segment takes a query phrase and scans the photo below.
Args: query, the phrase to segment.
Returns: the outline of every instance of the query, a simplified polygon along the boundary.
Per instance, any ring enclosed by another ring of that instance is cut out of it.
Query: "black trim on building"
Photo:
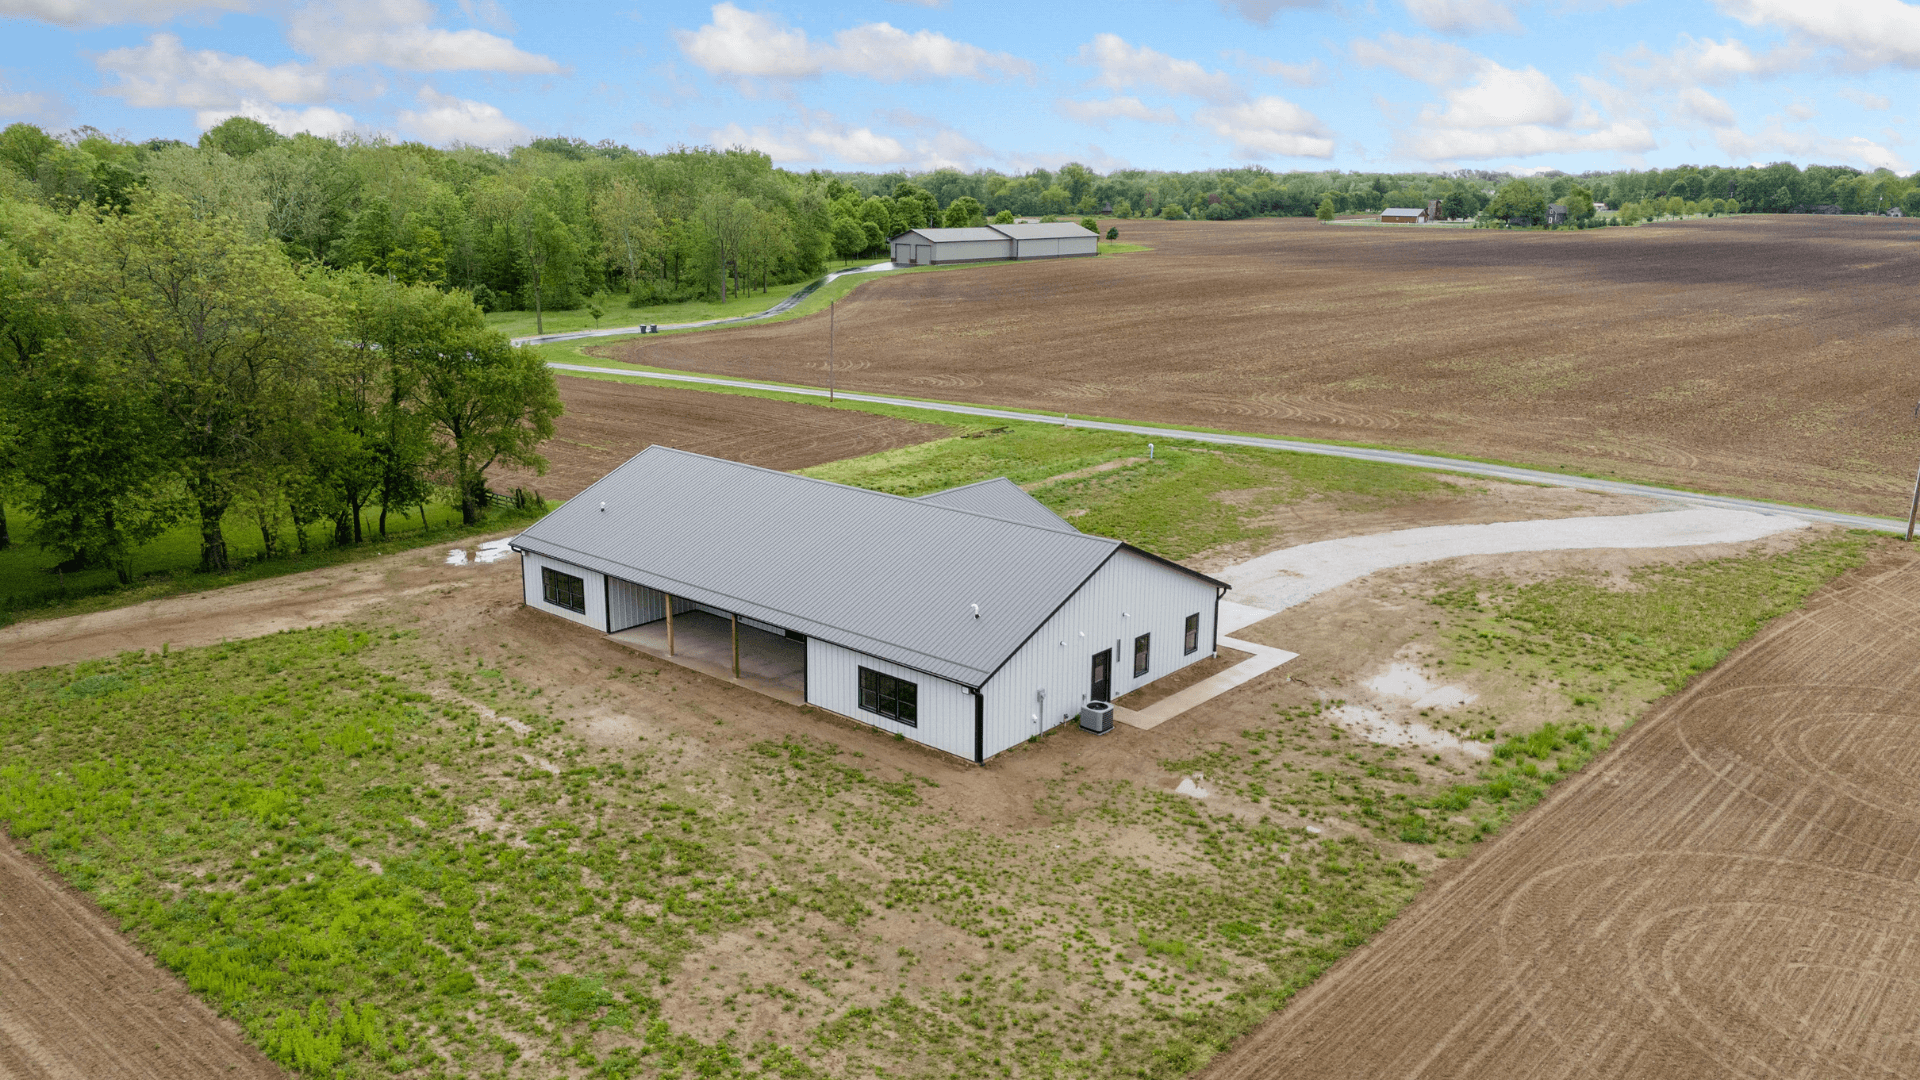
[[[982,689],[976,688],[973,691],[975,698],[975,747],[974,762],[979,765],[984,763],[984,695]]]

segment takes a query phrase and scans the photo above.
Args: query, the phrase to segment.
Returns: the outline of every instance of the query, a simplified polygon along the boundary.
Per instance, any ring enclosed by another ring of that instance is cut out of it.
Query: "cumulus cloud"
[[[1219,0],[1220,9],[1231,14],[1236,14],[1260,26],[1267,26],[1276,14],[1284,10],[1308,9],[1322,6],[1322,0]]]
[[[1249,158],[1295,157],[1330,158],[1334,150],[1334,141],[1318,117],[1295,104],[1276,96],[1264,96],[1248,102],[1206,107],[1196,113],[1195,120],[1235,146],[1238,152]]]
[[[1578,103],[1561,90],[1548,75],[1531,66],[1517,70],[1471,54],[1463,58],[1449,54],[1458,82],[1441,90],[1441,101],[1425,104],[1414,123],[1402,126],[1395,141],[1402,152],[1425,161],[1441,162],[1602,151],[1640,154],[1656,145],[1649,126],[1638,120],[1606,120],[1589,104]],[[1471,68],[1471,76],[1458,77],[1462,68]]]
[[[1509,6],[1499,0],[1403,0],[1403,4],[1410,16],[1427,27],[1445,33],[1472,34],[1486,31],[1521,32],[1523,28]]]
[[[1656,53],[1642,46],[1612,60],[1612,66],[1626,81],[1643,88],[1677,88],[1692,85],[1724,85],[1745,77],[1763,77],[1792,71],[1803,65],[1810,53],[1805,47],[1794,45],[1777,46],[1763,53],[1756,53],[1742,41],[1730,37],[1721,41],[1681,34],[1681,43],[1670,53]]]
[[[943,128],[913,138],[910,142],[876,131],[869,127],[844,124],[830,113],[802,110],[797,123],[747,128],[733,122],[712,132],[708,141],[719,146],[739,145],[765,152],[779,165],[841,164],[863,166],[904,166],[924,169],[969,168],[990,154],[984,147],[960,133]]]
[[[1057,107],[1062,114],[1080,122],[1104,126],[1107,121],[1114,119],[1131,119],[1145,122],[1171,124],[1179,119],[1171,108],[1155,108],[1147,106],[1136,97],[1117,96],[1101,100],[1085,101],[1064,99],[1057,102]]]
[[[55,102],[47,95],[36,92],[14,90],[0,83],[0,122],[45,118],[52,112]]]
[[[1223,52],[1223,57],[1241,66],[1271,76],[1278,77],[1296,86],[1311,87],[1322,85],[1327,81],[1328,70],[1325,64],[1317,58],[1304,64],[1290,63],[1252,54],[1236,49]]]
[[[1469,77],[1480,69],[1481,60],[1469,50],[1458,45],[1388,32],[1375,39],[1357,39],[1350,43],[1350,52],[1356,62],[1363,66],[1387,68],[1407,77],[1434,85],[1453,84]]]
[[[711,22],[695,31],[675,31],[674,38],[682,53],[711,74],[736,77],[781,79],[809,77],[827,73],[858,75],[885,82],[958,77],[981,79],[1032,75],[1033,64],[1006,53],[996,53],[925,30],[910,33],[883,22],[865,24],[835,33],[832,45],[812,42],[804,30],[790,26],[771,14],[746,11],[726,1],[711,8]]]
[[[1574,117],[1574,104],[1547,75],[1530,66],[1523,70],[1511,69],[1490,61],[1482,61],[1478,77],[1470,84],[1445,91],[1445,108],[1428,105],[1421,111],[1420,124],[1452,128],[1481,129],[1525,125],[1566,126]]]
[[[109,25],[133,22],[151,24],[163,23],[180,16],[200,12],[247,11],[253,6],[250,0],[0,0],[0,18],[30,19],[68,27]]]
[[[1735,159],[1788,158],[1803,160],[1844,161],[1855,162],[1868,169],[1886,168],[1904,174],[1910,168],[1901,156],[1883,144],[1861,136],[1837,136],[1815,131],[1788,130],[1776,116],[1770,119],[1766,128],[1751,135],[1738,128],[1727,128],[1716,133],[1716,142],[1726,154]]]
[[[314,102],[326,99],[331,89],[325,71],[294,62],[269,66],[252,59],[208,50],[189,51],[175,34],[153,34],[144,45],[112,50],[95,58],[98,69],[119,79],[103,91],[141,107],[185,107],[199,109],[236,108],[242,100],[272,102]]]
[[[496,0],[459,0],[459,5],[463,13],[471,20],[487,26],[504,34],[516,33],[517,25],[502,5]]]
[[[1890,98],[1853,87],[1846,87],[1841,90],[1842,96],[1851,101],[1860,108],[1872,111],[1888,110],[1892,103]]]
[[[1722,99],[1699,87],[1687,87],[1679,93],[1676,114],[1681,121],[1717,128],[1735,127],[1739,119],[1731,106]]]
[[[521,50],[508,39],[477,29],[451,30],[431,26],[439,14],[428,0],[336,0],[326,3],[311,3],[295,11],[289,21],[288,40],[294,47],[326,66],[381,65],[409,71],[485,71],[512,74],[541,74],[562,72],[562,66],[551,58]]]
[[[1811,4],[1795,0],[1715,0],[1716,6],[1729,15],[1750,25],[1777,27],[1811,44],[1838,50],[1847,66],[1860,69],[1882,66],[1920,67],[1920,7],[1894,0],[1851,0],[1842,4]]]
[[[1567,130],[1538,125],[1520,125],[1504,128],[1474,130],[1452,129],[1423,130],[1412,133],[1404,145],[1412,154],[1426,161],[1479,160],[1540,155],[1597,152],[1636,154],[1652,149],[1656,143],[1649,128],[1641,122],[1617,121],[1593,130]]]
[[[1196,62],[1178,59],[1144,46],[1134,46],[1113,33],[1101,33],[1079,50],[1079,61],[1096,66],[1100,71],[1095,84],[1117,91],[1143,85],[1157,88],[1168,93],[1220,103],[1243,100],[1246,94],[1231,77],[1224,72],[1208,70]]]
[[[196,114],[196,126],[204,131],[235,115],[243,116],[263,123],[284,135],[303,133],[331,137],[353,130],[357,124],[352,116],[324,106],[313,106],[302,109],[288,109],[273,103],[247,100],[235,108],[200,109]]]
[[[400,128],[431,144],[440,145],[463,143],[493,147],[503,147],[524,138],[529,130],[491,104],[439,93],[430,86],[423,86],[416,97],[421,108],[414,110],[401,110],[396,118]]]

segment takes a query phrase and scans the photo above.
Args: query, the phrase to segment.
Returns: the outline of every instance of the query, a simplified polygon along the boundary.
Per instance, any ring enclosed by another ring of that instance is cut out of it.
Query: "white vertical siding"
[[[1013,241],[1009,239],[995,240],[961,241],[942,242],[932,245],[932,263],[940,263],[1002,259],[1010,259],[1013,255]]]
[[[807,699],[810,704],[970,760],[974,757],[974,698],[964,686],[810,637],[807,655]],[[917,727],[910,727],[859,708],[859,668],[863,666],[912,682],[917,686]]]
[[[1125,549],[1118,551],[987,683],[985,691],[985,752],[989,757],[1053,726],[1076,719],[1089,694],[1092,655],[1118,645],[1113,660],[1112,695],[1116,698],[1212,654],[1217,593],[1213,585]],[[1150,670],[1137,680],[1132,674],[1133,640],[1142,633],[1152,633]],[[1197,650],[1183,654],[1184,619],[1195,612],[1201,616]],[[1039,692],[1045,691],[1045,712],[1041,711]]]
[[[664,594],[652,588],[610,577],[607,586],[607,598],[611,620],[606,626],[611,633],[665,618]],[[700,606],[676,596],[673,609],[676,614],[681,614]]]
[[[528,606],[604,631],[607,625],[605,577],[598,572],[539,555],[522,553],[524,599]],[[547,567],[583,579],[586,611],[582,613],[547,603],[544,598],[541,570]]]

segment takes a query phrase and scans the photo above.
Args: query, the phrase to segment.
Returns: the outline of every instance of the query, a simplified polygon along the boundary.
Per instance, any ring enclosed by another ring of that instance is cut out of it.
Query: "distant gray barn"
[[[1413,208],[1400,207],[1384,209],[1378,220],[1383,223],[1393,223],[1416,224],[1425,223],[1430,220],[1429,213],[1426,208]]]
[[[1227,585],[1117,540],[1084,534],[1004,478],[910,499],[656,446],[630,460],[511,541],[522,557],[525,604],[629,644],[791,702],[813,706],[976,762],[1077,717],[1087,701],[1112,699],[1216,654],[1218,602]]]
[[[1027,224],[994,224],[973,228],[928,228],[912,230],[891,239],[892,261],[898,265],[907,266],[1088,256],[1098,255],[1098,235],[1074,222]]]

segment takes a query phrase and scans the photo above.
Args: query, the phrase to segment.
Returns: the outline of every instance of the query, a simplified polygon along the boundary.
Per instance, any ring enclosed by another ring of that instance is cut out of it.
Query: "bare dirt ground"
[[[1465,866],[1430,889],[1388,928],[1202,1074],[1206,1080],[1266,1077],[1907,1077],[1920,1075],[1920,831],[1914,777],[1920,762],[1920,560],[1887,544],[1870,565],[1843,578],[1663,707]]]
[[[865,283],[837,313],[836,368],[841,388],[1403,447],[1573,469],[1696,489],[1889,515],[1901,509],[1920,439],[1910,412],[1920,389],[1905,359],[1913,344],[1907,300],[1920,279],[1920,225],[1899,219],[1752,216],[1583,232],[1344,228],[1280,219],[1220,223],[1110,222],[1154,251],[1107,258],[905,275]],[[824,385],[828,329],[823,316],[784,323],[599,346],[594,355],[670,368]]]
[[[542,449],[551,466],[543,477],[524,470],[494,470],[490,482],[496,491],[521,486],[536,489],[548,497],[569,498],[648,446],[658,444],[781,470],[794,470],[947,436],[948,429],[851,410],[689,390],[563,377],[557,381],[565,411],[557,423],[556,437]]]
[[[47,875],[0,831],[0,1077],[44,1080],[106,1080],[111,1077],[174,1080],[191,1077],[278,1078],[285,1074],[245,1041],[237,1027],[217,1016],[175,977],[163,971],[118,934],[96,907]]]

